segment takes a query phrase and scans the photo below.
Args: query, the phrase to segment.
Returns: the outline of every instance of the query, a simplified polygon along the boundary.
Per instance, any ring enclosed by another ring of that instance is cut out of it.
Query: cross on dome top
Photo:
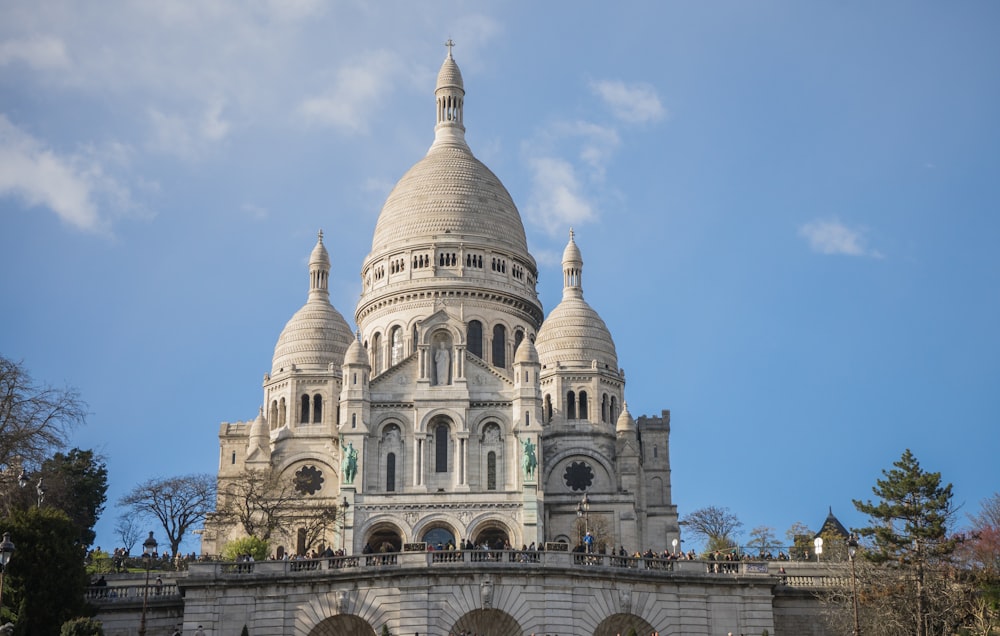
[[[443,44],[448,48],[448,57],[452,59],[452,50],[455,45],[454,41],[450,38]]]

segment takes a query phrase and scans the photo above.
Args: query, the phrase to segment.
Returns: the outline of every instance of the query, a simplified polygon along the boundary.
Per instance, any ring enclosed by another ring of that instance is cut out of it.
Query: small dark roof
[[[828,514],[818,533],[814,534],[814,538],[819,537],[824,534],[835,534],[844,537],[845,539],[850,536],[850,532],[843,525],[832,512],[832,506],[830,506]]]

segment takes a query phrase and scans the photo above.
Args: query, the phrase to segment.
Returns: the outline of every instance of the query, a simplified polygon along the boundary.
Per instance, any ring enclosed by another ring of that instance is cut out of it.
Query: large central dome
[[[403,176],[389,195],[376,225],[372,246],[373,253],[417,240],[430,240],[448,232],[478,243],[483,243],[505,248],[519,254],[527,254],[526,238],[520,215],[509,193],[496,176],[465,147],[449,144],[439,144],[431,148],[430,152]]]

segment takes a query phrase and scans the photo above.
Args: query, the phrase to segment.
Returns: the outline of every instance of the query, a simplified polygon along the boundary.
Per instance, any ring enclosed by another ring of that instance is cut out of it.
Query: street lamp
[[[823,541],[822,537],[816,537],[814,540],[814,551],[816,555],[817,562],[821,561],[820,560],[820,556],[823,551]]]
[[[678,553],[678,549],[679,541],[677,538],[674,538],[671,543],[672,543],[673,550],[673,554],[675,557]]]
[[[346,550],[345,546],[346,540],[346,516],[350,503],[345,496],[341,502],[342,526],[341,549],[346,557]]]
[[[4,575],[8,564],[15,550],[15,545],[10,541],[10,532],[5,532],[3,536],[3,540],[0,544],[0,608],[2,608],[2,598]]]
[[[149,578],[152,557],[157,548],[157,543],[153,536],[154,532],[150,531],[149,536],[143,543],[143,557],[145,562],[146,572],[146,581],[144,589],[143,604],[139,632],[139,636],[145,636],[146,632],[146,615],[148,598]]]
[[[857,588],[857,579],[855,561],[855,557],[859,546],[856,534],[852,533],[847,540],[849,558],[851,562],[852,570],[853,599],[854,619],[854,636],[860,636],[859,616],[859,612]]]
[[[589,535],[589,516],[590,502],[587,493],[585,492],[577,507],[577,514],[578,518],[583,517],[585,524],[585,535],[580,542],[584,543],[585,551],[590,553],[590,545],[586,543],[586,535]]]

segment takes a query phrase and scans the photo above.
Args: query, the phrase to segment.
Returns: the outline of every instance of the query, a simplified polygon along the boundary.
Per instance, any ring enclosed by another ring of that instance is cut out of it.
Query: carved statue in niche
[[[435,385],[442,386],[449,384],[450,351],[446,342],[441,341],[434,353],[435,381]]]

